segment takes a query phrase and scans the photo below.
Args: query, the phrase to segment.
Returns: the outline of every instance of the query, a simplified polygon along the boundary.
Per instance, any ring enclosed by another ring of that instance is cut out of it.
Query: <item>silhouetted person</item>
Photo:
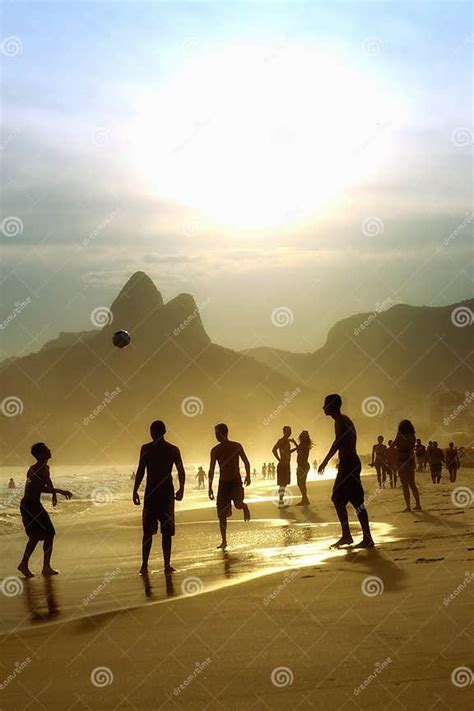
[[[326,396],[323,408],[325,415],[333,418],[335,425],[335,439],[326,456],[318,468],[318,472],[322,474],[328,463],[337,452],[339,456],[338,471],[333,489],[332,500],[341,524],[342,536],[332,547],[352,544],[353,540],[350,530],[347,511],[347,503],[351,503],[355,509],[363,532],[363,539],[355,548],[370,548],[374,546],[370,530],[368,515],[364,503],[364,492],[361,481],[361,462],[357,453],[356,446],[357,436],[354,424],[350,418],[341,412],[342,400],[339,394],[331,394]]]
[[[415,447],[415,454],[417,466],[416,469],[419,472],[423,471],[425,466],[426,452],[426,447],[424,446],[419,438],[417,437]]]
[[[410,421],[405,419],[400,422],[394,444],[397,450],[398,463],[397,468],[398,473],[402,487],[406,505],[405,512],[411,511],[410,491],[413,495],[415,500],[415,505],[414,510],[421,510],[420,498],[418,489],[415,482],[415,457],[414,453],[415,443],[415,430],[413,425]]]
[[[291,427],[287,426],[283,426],[283,435],[275,444],[272,450],[273,455],[278,460],[277,469],[277,482],[279,489],[279,506],[284,507],[284,496],[286,487],[290,484],[291,474]]]
[[[198,480],[198,489],[205,488],[205,481],[206,475],[202,467],[200,466],[196,475],[196,479]]]
[[[432,482],[435,484],[439,484],[441,479],[442,465],[445,460],[444,454],[442,450],[438,447],[438,442],[433,440],[428,460],[428,463],[430,470]]]
[[[377,443],[373,445],[372,452],[372,457],[370,466],[375,467],[377,476],[377,480],[379,488],[384,488],[385,484],[387,471],[386,456],[386,446],[384,443],[384,437],[380,434],[377,439]]]
[[[391,488],[396,488],[397,478],[398,453],[393,440],[388,440],[388,444],[386,452],[387,471],[389,476],[390,484]]]
[[[270,475],[271,480],[276,478],[276,470],[275,463],[273,462],[271,462],[268,464],[267,471],[269,467]]]
[[[456,481],[458,468],[460,467],[460,461],[458,451],[453,442],[450,442],[445,454],[445,458],[446,466],[448,470],[451,484]]]
[[[262,477],[265,481],[267,474],[267,465],[264,463],[263,462],[262,469]]]
[[[52,506],[57,506],[57,493],[68,499],[72,498],[72,493],[66,490],[54,488],[51,478],[48,462],[51,457],[51,451],[42,441],[31,446],[31,454],[37,460],[27,471],[24,495],[20,503],[20,510],[24,527],[28,538],[23,557],[18,567],[19,571],[26,577],[34,577],[28,566],[29,560],[39,541],[43,540],[43,547],[44,557],[42,574],[46,576],[56,575],[57,571],[52,568],[51,560],[55,530],[48,513],[41,504],[41,493],[52,493]]]
[[[240,458],[244,464],[246,473],[244,485],[248,486],[251,482],[250,473],[250,464],[241,444],[228,439],[228,428],[226,424],[220,423],[215,426],[215,436],[219,443],[212,448],[210,455],[210,464],[208,480],[209,489],[208,493],[209,499],[214,500],[214,495],[212,486],[214,477],[216,463],[218,463],[220,472],[218,490],[216,503],[221,535],[221,542],[218,547],[224,550],[227,546],[227,518],[232,515],[232,502],[237,509],[242,509],[245,521],[250,520],[250,512],[248,506],[244,502],[244,490],[240,473]]]
[[[309,454],[313,444],[309,435],[308,431],[304,430],[300,434],[298,438],[298,443],[295,442],[296,447],[290,451],[297,451],[297,484],[300,490],[302,497],[301,501],[296,505],[309,505],[310,503],[307,493],[307,487],[306,482],[308,473],[310,469],[309,458]]]
[[[16,486],[15,482],[13,478],[10,478],[8,485],[8,488],[11,489],[15,489],[16,487]]]
[[[425,471],[429,461],[429,460],[433,446],[433,442],[429,441],[427,446],[426,449],[425,459],[424,461],[423,468]]]
[[[135,478],[135,471],[132,471],[130,478],[130,480],[134,480]]]
[[[183,499],[185,483],[185,472],[180,451],[177,447],[165,440],[166,426],[161,420],[155,420],[150,427],[152,441],[144,444],[141,448],[132,497],[134,505],[140,505],[139,489],[145,473],[147,473],[142,516],[143,533],[142,546],[142,565],[140,571],[141,575],[148,575],[148,562],[151,549],[153,536],[158,533],[158,523],[160,523],[162,539],[162,548],[165,574],[169,574],[174,571],[170,564],[172,541],[175,531],[175,499],[179,501]],[[173,465],[177,469],[179,481],[179,487],[175,495],[172,475]]]

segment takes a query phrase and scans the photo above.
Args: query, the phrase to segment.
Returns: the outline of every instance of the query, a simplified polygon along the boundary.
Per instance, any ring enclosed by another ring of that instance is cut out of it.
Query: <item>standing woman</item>
[[[301,492],[302,500],[296,505],[304,506],[310,504],[307,494],[307,490],[306,481],[308,473],[310,469],[309,458],[309,454],[313,444],[309,435],[308,431],[304,430],[300,434],[298,438],[298,443],[294,442],[296,446],[291,451],[297,451],[297,484]]]
[[[419,492],[415,482],[415,456],[414,452],[416,440],[414,427],[411,421],[405,419],[401,421],[398,427],[397,435],[394,441],[394,445],[397,450],[398,463],[397,468],[406,504],[406,512],[411,511],[410,490],[415,498],[415,505],[414,510],[421,511]]]

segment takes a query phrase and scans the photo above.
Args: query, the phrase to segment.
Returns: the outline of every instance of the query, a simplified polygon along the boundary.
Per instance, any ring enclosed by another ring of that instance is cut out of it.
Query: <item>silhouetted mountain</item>
[[[249,357],[212,343],[203,326],[199,309],[191,295],[181,294],[165,304],[158,290],[146,274],[139,272],[132,276],[109,308],[99,307],[92,320],[103,328],[77,334],[62,334],[36,353],[5,361],[0,372],[1,398],[20,398],[23,408],[21,414],[3,419],[4,462],[24,462],[32,441],[45,439],[52,446],[57,462],[78,462],[129,461],[137,455],[139,442],[147,440],[149,424],[154,418],[167,421],[171,439],[184,446],[187,456],[200,456],[214,442],[213,425],[219,421],[228,421],[232,436],[243,438],[257,447],[271,447],[284,422],[271,414],[279,407],[295,422],[301,422],[301,413],[309,408],[308,395],[298,390],[297,397],[290,395],[296,386],[293,381]],[[123,328],[131,333],[131,344],[124,350],[112,345],[113,331]]]

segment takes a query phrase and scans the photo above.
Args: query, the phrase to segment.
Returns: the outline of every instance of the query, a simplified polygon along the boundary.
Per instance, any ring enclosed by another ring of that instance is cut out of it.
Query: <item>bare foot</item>
[[[408,507],[404,509],[403,512],[411,512],[411,508],[409,507]]]
[[[217,549],[226,549],[227,547],[227,543],[226,541],[222,541],[217,547]]]
[[[34,575],[30,570],[27,564],[28,563],[20,563],[20,564],[17,569],[25,576],[23,577],[29,578],[34,577]]]
[[[248,507],[249,506],[244,505],[243,510],[244,517],[244,521],[249,521],[251,517],[250,516],[250,511]]]
[[[413,510],[416,511],[422,511],[422,509],[421,505],[416,505],[418,506],[415,506]]]
[[[344,545],[350,545],[354,542],[352,536],[342,536],[340,539],[330,546],[330,548],[337,548]]]
[[[374,542],[372,538],[363,538],[361,542],[353,546],[351,546],[355,549],[366,549],[374,547]]]
[[[148,576],[148,566],[146,565],[142,565],[139,572],[139,575],[144,576]]]
[[[174,572],[176,572],[176,570],[170,565],[166,567],[165,567],[164,571],[165,575],[169,575]]]
[[[47,577],[57,575],[59,574],[58,571],[54,570],[52,567],[48,566],[46,567],[44,567],[42,571],[42,575]]]
[[[295,505],[300,506],[306,506],[310,505],[310,501],[308,500],[302,500]]]

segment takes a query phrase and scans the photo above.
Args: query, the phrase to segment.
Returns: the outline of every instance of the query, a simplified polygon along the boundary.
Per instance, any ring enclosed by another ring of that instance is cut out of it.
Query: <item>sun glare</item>
[[[336,194],[379,167],[391,148],[388,128],[394,123],[395,103],[377,78],[352,67],[342,58],[318,49],[288,46],[284,49],[245,47],[228,48],[189,57],[168,85],[155,93],[149,92],[138,109],[135,130],[135,161],[150,192],[198,210],[210,219],[237,229],[255,229],[285,224],[318,212]]]

